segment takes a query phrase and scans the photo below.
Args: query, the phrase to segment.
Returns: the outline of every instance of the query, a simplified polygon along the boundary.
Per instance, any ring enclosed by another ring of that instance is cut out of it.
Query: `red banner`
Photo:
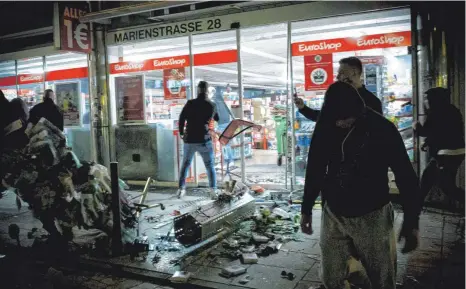
[[[186,85],[182,82],[186,79],[184,66],[183,68],[169,69],[163,70],[163,75],[164,83],[163,81],[164,93],[164,100],[182,99],[186,99]]]
[[[91,39],[89,25],[88,23],[80,23],[79,18],[89,12],[87,2],[58,2],[60,29],[60,49],[68,51],[73,51],[77,52],[90,53],[91,49]]]
[[[0,87],[9,86],[15,86],[16,84],[16,76],[10,76],[8,77],[0,78]]]
[[[181,55],[183,56],[166,57],[164,58],[150,59],[139,62],[119,62],[110,64],[110,74],[115,74],[137,72],[143,71],[160,70],[188,67],[190,64],[189,55]],[[219,64],[237,62],[237,50],[228,50],[226,51],[213,52],[197,54],[194,55],[194,66],[212,65]]]
[[[118,103],[118,121],[123,122],[140,123],[145,122],[144,109],[144,89],[143,76],[130,76],[126,77],[115,77],[115,85]]]
[[[333,58],[332,54],[318,54],[320,55],[304,56],[305,86],[305,91],[322,90],[326,90],[331,83],[333,83]]]
[[[403,32],[399,32],[364,36],[355,38],[343,38],[293,43],[292,46],[292,56],[300,56],[322,54],[327,54],[340,52],[364,50],[381,48],[385,48],[409,46],[411,45],[411,31],[407,31]]]

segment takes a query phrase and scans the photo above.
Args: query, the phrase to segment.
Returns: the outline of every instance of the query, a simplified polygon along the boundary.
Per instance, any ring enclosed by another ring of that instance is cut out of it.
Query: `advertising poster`
[[[56,93],[57,104],[63,112],[64,122],[64,127],[74,127],[81,126],[81,118],[80,114],[81,102],[79,82],[71,82],[69,83],[59,83],[55,84],[55,95]]]
[[[164,100],[182,99],[186,99],[186,92],[185,73],[185,69],[183,66],[182,68],[166,69],[163,71],[163,75],[164,83],[163,82],[164,90]]]
[[[304,56],[305,84],[305,91],[322,90],[326,90],[329,85],[333,83],[333,58],[332,54],[320,54],[318,55]]]
[[[59,44],[59,49],[68,51],[72,51],[86,53],[90,53],[91,49],[91,41],[89,23],[80,23],[79,18],[85,15],[89,10],[88,4],[85,2],[67,2],[63,1],[56,4],[58,8],[58,27],[60,43]]]
[[[117,96],[118,114],[118,123],[145,123],[144,96],[144,81],[143,76],[131,76],[129,77],[115,77],[115,87]]]

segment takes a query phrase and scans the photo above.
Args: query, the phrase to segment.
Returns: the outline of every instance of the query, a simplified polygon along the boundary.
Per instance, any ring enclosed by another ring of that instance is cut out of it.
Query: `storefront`
[[[363,63],[363,75],[365,86],[383,101],[384,115],[398,126],[411,159],[415,161],[412,129],[413,105],[417,100],[413,98],[413,61],[410,52],[412,35],[410,8],[385,9],[373,12],[341,13],[346,15],[298,21],[289,12],[311,4],[307,3],[288,8],[275,8],[268,10],[241,13],[236,16],[229,15],[162,25],[110,31],[107,36],[110,98],[112,105],[112,123],[117,130],[134,128],[135,124],[149,125],[157,135],[154,155],[156,160],[152,165],[157,167],[157,175],[150,175],[162,182],[176,182],[182,155],[182,142],[177,135],[178,119],[182,108],[188,99],[196,96],[196,84],[203,79],[211,84],[210,96],[212,100],[225,102],[235,117],[247,119],[263,126],[262,132],[247,131],[231,142],[229,148],[223,148],[216,142],[216,160],[218,179],[222,180],[226,172],[227,149],[232,150],[233,159],[230,163],[230,172],[233,178],[244,178],[248,183],[284,187],[302,186],[310,142],[315,123],[306,119],[296,111],[291,101],[294,90],[312,108],[321,108],[326,88],[335,80],[340,59],[351,56],[359,57]],[[269,19],[268,25],[258,25],[249,21],[248,26],[235,29],[224,28],[226,23],[235,28],[235,19],[247,19],[247,13],[263,13],[262,19]],[[203,161],[196,157],[190,173],[189,181],[202,184],[207,182]],[[124,156],[125,165],[132,166],[141,161],[133,151]],[[283,14],[287,16],[267,18],[273,9],[275,15]],[[285,17],[292,21],[276,22]],[[116,142],[130,143],[117,138]],[[117,144],[117,158],[121,147]],[[138,179],[146,179],[147,173]]]
[[[55,103],[62,109],[64,117],[65,132],[68,144],[80,159],[91,159],[90,140],[90,131],[89,114],[90,110],[89,95],[88,63],[86,54],[57,52],[55,54],[44,56],[26,58],[15,60],[0,62],[0,88],[8,100],[19,97],[24,101],[29,109],[42,101],[45,90],[52,89],[55,93]]]

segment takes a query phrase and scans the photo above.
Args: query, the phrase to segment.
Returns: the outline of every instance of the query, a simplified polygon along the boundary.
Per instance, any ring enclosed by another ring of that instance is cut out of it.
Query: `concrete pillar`
[[[109,167],[113,151],[111,148],[111,139],[110,106],[108,84],[107,63],[105,39],[105,27],[98,24],[92,24],[93,40],[94,48],[89,58],[89,66],[91,113],[91,134],[93,154],[94,161],[107,167]]]

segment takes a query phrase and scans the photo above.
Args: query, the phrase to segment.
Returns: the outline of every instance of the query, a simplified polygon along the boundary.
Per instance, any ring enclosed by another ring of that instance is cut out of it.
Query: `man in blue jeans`
[[[180,172],[178,196],[180,198],[184,196],[186,192],[185,187],[187,173],[195,153],[198,152],[201,156],[205,165],[209,181],[210,191],[210,195],[213,200],[217,197],[216,186],[215,161],[214,151],[211,137],[211,133],[209,129],[209,122],[213,119],[217,122],[219,119],[215,104],[208,99],[208,83],[204,81],[200,81],[197,88],[198,94],[197,98],[187,102],[180,115],[179,122],[179,132],[181,137],[184,141],[184,153],[182,165]],[[186,127],[185,131],[185,122],[187,122]]]

